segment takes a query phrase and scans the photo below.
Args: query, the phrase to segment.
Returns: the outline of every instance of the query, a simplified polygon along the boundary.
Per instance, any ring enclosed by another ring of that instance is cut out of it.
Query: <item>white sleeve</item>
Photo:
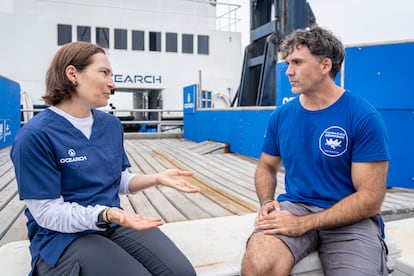
[[[130,181],[136,174],[132,173],[130,173],[128,169],[127,169],[123,171],[121,175],[121,179],[119,189],[119,193],[122,194],[128,194],[129,192],[128,185]]]
[[[73,233],[88,230],[105,230],[96,226],[97,217],[102,210],[108,206],[99,205],[83,207],[75,202],[64,202],[63,197],[59,197],[61,198],[53,199],[38,200],[28,199],[24,200],[27,207],[38,224],[43,227],[52,230],[64,233]],[[124,194],[129,194],[128,185],[130,181],[136,174],[131,173],[127,170],[123,170],[121,177],[121,180],[119,189],[119,193]]]
[[[81,232],[87,230],[105,230],[96,226],[97,217],[102,210],[108,206],[98,205],[85,207],[76,203],[64,202],[63,197],[56,199],[50,199],[40,200],[26,199],[24,200],[27,207],[38,224],[42,227],[52,230],[64,233],[70,233]]]

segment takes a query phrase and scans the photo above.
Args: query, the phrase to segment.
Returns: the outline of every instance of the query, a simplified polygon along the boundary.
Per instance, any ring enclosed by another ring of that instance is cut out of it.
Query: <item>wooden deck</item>
[[[207,218],[241,215],[256,212],[259,206],[256,196],[253,182],[256,160],[235,154],[227,153],[227,146],[221,143],[211,142],[197,143],[180,138],[158,139],[138,139],[125,139],[125,147],[132,166],[131,171],[137,173],[149,174],[165,170],[167,168],[177,168],[194,171],[194,175],[187,180],[201,188],[201,192],[196,194],[185,194],[166,187],[154,187],[133,195],[121,196],[121,200],[123,208],[134,211],[143,215],[161,217],[166,223]],[[13,241],[27,239],[24,212],[25,204],[19,200],[12,162],[9,157],[10,148],[0,150],[0,245]],[[414,216],[414,190],[402,189],[388,189],[382,212],[386,221]],[[283,171],[278,176],[279,186],[277,192],[283,191]]]

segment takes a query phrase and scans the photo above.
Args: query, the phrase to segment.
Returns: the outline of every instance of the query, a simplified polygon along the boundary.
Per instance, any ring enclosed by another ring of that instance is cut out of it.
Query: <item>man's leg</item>
[[[370,275],[388,275],[386,263],[386,252],[385,243],[382,241],[380,229],[374,217],[371,219],[366,219],[353,225],[341,227],[330,230],[326,230],[320,231],[321,244],[319,250],[319,254],[325,275],[347,276],[351,275],[355,276]]]
[[[271,275],[275,276],[284,275],[289,275],[290,272],[294,264],[294,257],[290,250],[282,240],[273,235],[266,235],[261,232],[256,232],[250,237],[242,263],[242,276],[265,275]]]
[[[283,235],[266,235],[257,230],[251,237],[248,242],[245,255],[242,264],[242,272],[243,276],[256,275],[288,275],[295,264],[312,252],[316,250],[319,244],[319,239],[317,231],[311,231],[299,237],[291,237]],[[307,206],[299,203],[293,203],[285,201],[280,203],[281,209],[286,210],[296,215],[305,215],[311,212]]]

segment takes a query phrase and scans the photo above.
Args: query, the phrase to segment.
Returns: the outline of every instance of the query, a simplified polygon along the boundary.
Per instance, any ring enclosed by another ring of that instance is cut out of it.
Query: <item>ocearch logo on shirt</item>
[[[76,153],[74,149],[69,149],[67,153],[68,153],[69,157],[65,158],[61,158],[60,161],[61,164],[66,163],[79,162],[86,161],[87,159],[87,157],[85,155],[81,156],[76,156]]]

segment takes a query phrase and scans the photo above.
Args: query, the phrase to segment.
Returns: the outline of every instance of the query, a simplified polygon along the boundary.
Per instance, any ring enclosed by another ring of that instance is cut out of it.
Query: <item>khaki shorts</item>
[[[283,235],[275,235],[280,239],[288,246],[295,258],[295,264],[313,251],[318,250],[321,262],[325,275],[353,275],[388,275],[387,263],[387,249],[385,243],[382,238],[380,225],[378,217],[376,216],[351,225],[327,230],[311,231],[299,237],[291,237]],[[284,201],[280,203],[281,209],[286,210],[296,215],[304,215],[321,211],[324,209],[318,207]]]

